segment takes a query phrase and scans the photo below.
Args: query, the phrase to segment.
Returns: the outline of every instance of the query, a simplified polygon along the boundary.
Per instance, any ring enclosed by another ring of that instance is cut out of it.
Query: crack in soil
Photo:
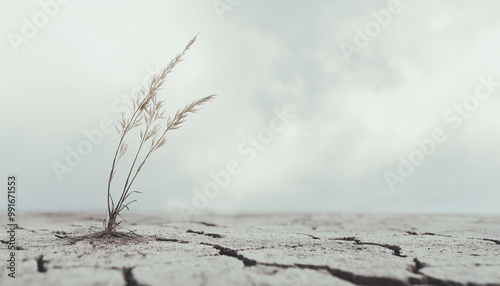
[[[202,231],[194,231],[189,229],[185,232],[188,233],[192,233],[202,235],[209,236],[215,238],[222,238],[225,236],[219,235],[221,234],[211,233],[206,233]]]
[[[422,274],[419,271],[425,267],[429,266],[425,263],[420,262],[417,258],[414,258],[413,262],[414,260],[415,265],[411,267],[411,271],[416,274]]]
[[[330,238],[334,240],[348,241],[352,241],[356,243],[358,245],[370,245],[379,246],[393,251],[393,255],[404,258],[404,257],[408,257],[406,255],[402,255],[401,252],[401,247],[400,247],[396,245],[382,244],[370,242],[363,242],[360,240],[354,237],[344,237],[340,238]]]
[[[177,239],[173,239],[159,237],[155,237],[157,241],[170,242],[185,244],[190,243],[192,242]],[[245,248],[234,250],[237,251],[242,251],[259,250],[270,249],[274,249],[274,247],[270,247],[260,246],[262,247],[249,248]],[[302,247],[305,245],[298,245],[290,246],[286,245],[283,247],[288,248],[293,248]],[[201,245],[208,245],[213,246],[212,244],[202,242]]]
[[[145,286],[144,284],[140,284],[135,278],[132,272],[135,266],[133,267],[123,267],[122,269],[122,273],[126,284],[124,285],[127,286]]]
[[[416,258],[413,259],[415,265],[411,267],[412,272],[421,276],[422,278],[409,277],[409,283],[412,285],[422,285],[445,286],[489,286],[500,285],[498,284],[478,284],[469,282],[465,284],[453,281],[448,280],[444,280],[438,279],[420,272],[420,270],[424,268],[429,266],[428,264],[420,261]]]
[[[308,269],[323,272],[325,271],[334,277],[358,285],[383,285],[394,286],[417,285],[450,286],[494,286],[499,284],[479,284],[469,283],[465,284],[453,281],[438,279],[419,272],[420,270],[428,265],[419,261],[417,258],[414,259],[415,265],[413,269],[422,278],[409,277],[407,281],[399,280],[395,278],[387,277],[366,276],[324,265],[304,264],[299,263],[291,264],[267,263],[261,262],[248,258],[241,254],[236,250],[221,246],[221,245],[206,243],[201,243],[199,244],[211,246],[218,250],[220,255],[232,257],[242,261],[245,267],[261,266],[270,267],[274,267],[284,269],[293,268],[304,269]]]
[[[28,250],[20,246],[15,246],[15,250]],[[0,243],[5,244],[10,244],[10,242],[5,240],[0,240]]]
[[[47,268],[45,266],[46,263],[48,263],[48,261],[43,259],[44,256],[42,255],[40,255],[36,258],[35,259],[37,263],[37,271],[43,273],[47,272]]]
[[[18,225],[17,229],[23,230],[34,233],[38,233],[34,230],[27,229],[23,227],[19,227]]]
[[[455,237],[451,235],[439,234],[428,232],[424,232],[426,233],[419,234],[422,235],[434,236],[438,236],[445,237],[453,238]]]
[[[245,267],[259,266],[274,267],[285,269],[291,268],[308,269],[318,271],[325,271],[336,278],[353,283],[357,285],[391,285],[398,286],[409,285],[405,281],[401,281],[390,277],[377,277],[357,275],[353,273],[339,269],[332,268],[328,266],[321,265],[301,264],[293,264],[293,265],[274,263],[265,263],[250,259],[240,254],[235,250],[229,248],[214,244],[202,243],[202,244],[211,246],[218,250],[220,255],[232,257],[242,261]]]
[[[218,245],[214,244],[204,243],[200,243],[203,245],[208,245],[213,247],[218,250],[220,255],[232,257],[242,261],[245,267],[251,266],[255,266],[257,263],[256,261],[245,257],[242,255],[238,254],[238,251]]]
[[[466,237],[460,237],[449,235],[439,234],[427,232],[419,234],[419,233],[411,231],[404,231],[407,233],[411,235],[420,235],[437,236],[455,238],[460,238],[464,239]],[[468,239],[471,239],[480,240],[492,242],[498,245],[500,245],[500,240],[484,238],[468,237]]]
[[[454,281],[438,279],[424,274],[419,274],[423,277],[422,278],[418,278],[410,277],[409,280],[410,285],[422,285],[443,286],[496,286],[500,285],[498,284],[478,284],[470,282],[466,283],[466,284]]]
[[[88,265],[79,265],[69,266],[63,265],[65,266],[59,265],[55,265],[50,268],[57,269],[79,269],[84,268],[93,269],[97,269],[116,270],[120,270],[120,268],[116,266],[102,266],[92,265],[94,266]],[[136,267],[138,266],[133,266]]]
[[[273,263],[262,263],[258,262],[258,265],[261,265],[271,267],[276,267],[284,269],[291,268],[307,269],[322,272],[320,271],[325,271],[332,276],[345,281],[358,285],[380,285],[403,286],[409,284],[404,281],[389,277],[382,277],[368,276],[358,275],[354,273],[334,268],[324,265],[300,264],[297,263],[292,265]]]
[[[481,238],[481,240],[493,242],[498,245],[500,245],[500,240],[488,239],[483,238],[482,240]]]
[[[211,227],[218,227],[218,225],[212,223],[208,223],[203,221],[190,221],[190,223],[202,224],[203,225]]]
[[[316,236],[305,233],[298,233],[301,234],[311,237],[312,239],[319,240],[320,238]]]
[[[186,241],[177,239],[173,239],[165,238],[157,237],[156,240],[158,241],[173,242],[185,244],[189,243],[189,241]]]

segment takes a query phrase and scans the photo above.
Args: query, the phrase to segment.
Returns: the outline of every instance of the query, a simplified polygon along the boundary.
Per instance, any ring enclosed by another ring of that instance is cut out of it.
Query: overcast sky
[[[259,0],[81,1],[13,1],[0,1],[0,61],[1,131],[0,172],[5,183],[7,174],[18,174],[20,208],[26,210],[105,210],[107,178],[119,136],[116,132],[105,133],[99,124],[116,123],[125,102],[151,73],[163,67],[199,32],[198,40],[169,78],[159,96],[167,99],[166,110],[170,114],[195,99],[215,93],[219,96],[196,114],[188,117],[182,128],[169,134],[167,145],[151,156],[131,189],[144,192],[134,196],[133,210],[178,210],[179,206],[201,213],[211,211],[277,211],[493,213],[499,211],[500,201],[500,19],[497,14],[500,3],[493,1],[263,1]],[[129,161],[124,160],[114,188],[115,197],[119,193]],[[78,161],[66,162],[72,150],[77,151],[89,151]],[[218,193],[213,192],[216,182],[210,172],[219,175]],[[224,180],[228,165],[232,172],[227,184]],[[85,136],[89,132],[95,135],[93,143]],[[6,203],[3,195],[0,208],[5,209]]]

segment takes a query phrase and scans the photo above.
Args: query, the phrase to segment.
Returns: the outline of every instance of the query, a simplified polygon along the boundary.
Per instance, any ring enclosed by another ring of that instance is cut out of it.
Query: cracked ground
[[[77,239],[72,238],[101,230],[103,216],[96,213],[23,213],[17,234],[17,266],[15,279],[8,277],[5,262],[8,255],[5,235],[1,236],[1,255],[0,285],[270,285],[500,285],[500,216],[454,215],[293,214],[207,215],[200,219],[187,222],[175,219],[169,214],[136,213],[131,212],[124,214],[128,222],[127,228],[140,235],[127,238]]]

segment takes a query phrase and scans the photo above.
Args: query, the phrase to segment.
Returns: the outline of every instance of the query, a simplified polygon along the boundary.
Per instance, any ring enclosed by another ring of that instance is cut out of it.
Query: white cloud
[[[65,209],[78,208],[101,208],[105,181],[117,135],[106,135],[102,144],[59,185],[51,169],[52,160],[64,160],[66,146],[74,146],[83,139],[82,130],[96,128],[102,119],[118,117],[110,108],[112,102],[142,82],[147,67],[164,66],[195,33],[201,32],[197,43],[170,77],[161,95],[167,98],[167,110],[171,113],[193,100],[215,92],[220,96],[195,115],[189,117],[183,128],[172,133],[168,144],[150,163],[137,187],[147,192],[143,199],[157,208],[172,207],[176,201],[190,202],[193,188],[202,186],[210,180],[208,173],[222,169],[230,159],[244,160],[236,150],[239,144],[269,124],[274,109],[293,104],[300,116],[245,168],[229,188],[231,192],[222,194],[212,203],[213,210],[317,210],[354,210],[416,211],[411,200],[418,200],[420,208],[430,212],[444,209],[459,212],[468,200],[466,211],[495,211],[497,183],[495,176],[474,166],[494,169],[498,157],[499,93],[483,104],[458,132],[449,134],[450,138],[401,188],[400,194],[392,195],[383,179],[383,172],[394,167],[400,157],[414,148],[414,140],[427,136],[433,128],[446,126],[441,117],[446,110],[473,93],[479,77],[493,73],[500,79],[498,55],[500,28],[492,0],[488,5],[463,1],[427,2],[404,1],[404,10],[365,48],[346,63],[338,44],[343,41],[352,41],[355,26],[363,26],[371,17],[370,12],[385,8],[387,1],[337,3],[332,1],[309,3],[298,1],[246,2],[227,14],[222,23],[209,1],[170,1],[141,2],[99,1],[71,2],[45,27],[15,54],[7,39],[0,43],[1,108],[0,127],[8,140],[2,140],[1,167],[3,173],[18,172],[23,180],[23,205],[27,208]],[[31,15],[40,7],[8,2],[0,4],[0,34],[21,30],[21,18]],[[42,206],[37,202],[45,196],[55,198]],[[398,205],[389,205],[386,200],[391,195]],[[479,190],[475,197],[470,190],[473,186]],[[283,206],[273,204],[280,199]],[[138,208],[149,208],[139,203]]]

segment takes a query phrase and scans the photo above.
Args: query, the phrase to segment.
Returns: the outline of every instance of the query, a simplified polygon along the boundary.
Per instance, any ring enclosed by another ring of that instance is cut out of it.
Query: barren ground
[[[126,239],[115,238],[74,240],[58,237],[83,235],[101,230],[103,213],[22,213],[18,219],[20,228],[16,230],[16,243],[20,249],[16,251],[16,278],[9,278],[6,266],[9,257],[7,228],[4,223],[0,256],[0,285],[302,285],[500,285],[500,216],[450,215],[290,214],[229,215],[207,215],[200,219],[188,222],[177,220],[168,214],[124,213],[129,223],[128,228],[137,232],[141,237]],[[2,223],[7,221],[5,215],[0,217]]]

